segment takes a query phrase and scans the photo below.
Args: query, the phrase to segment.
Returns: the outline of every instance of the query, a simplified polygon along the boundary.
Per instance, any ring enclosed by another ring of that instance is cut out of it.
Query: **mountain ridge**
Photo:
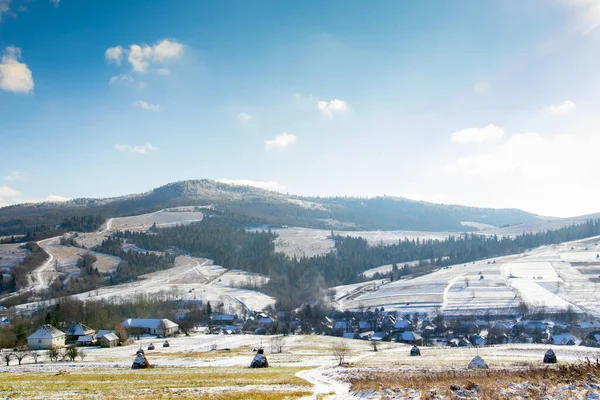
[[[63,202],[25,203],[0,208],[0,234],[17,234],[43,224],[59,224],[62,216],[102,215],[106,218],[140,214],[170,207],[183,206],[201,206],[212,205],[219,209],[269,224],[302,226],[312,228],[336,228],[376,230],[470,231],[461,223],[468,221],[500,226],[531,222],[544,218],[535,214],[512,208],[499,209],[432,203],[392,196],[362,197],[326,197],[304,196],[278,192],[250,186],[229,184],[208,179],[197,179],[169,183],[145,192],[109,198],[80,198]]]

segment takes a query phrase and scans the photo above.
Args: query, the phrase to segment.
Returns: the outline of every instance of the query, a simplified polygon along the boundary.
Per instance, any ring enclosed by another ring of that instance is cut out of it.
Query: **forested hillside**
[[[425,260],[420,265],[413,267],[406,266],[396,273],[396,278],[405,275],[426,273],[444,265],[464,263],[481,259],[519,253],[529,248],[600,235],[600,220],[592,220],[580,225],[575,225],[557,230],[534,234],[525,233],[514,238],[468,234],[450,237],[447,241],[433,240],[405,240],[393,245],[381,246],[369,246],[366,240],[358,238],[335,236],[336,251],[323,256],[291,258],[274,251],[273,240],[275,236],[271,231],[249,232],[237,226],[226,215],[220,216],[216,215],[195,224],[161,229],[154,228],[152,233],[122,231],[118,237],[129,240],[140,247],[150,250],[164,251],[175,248],[200,256],[213,258],[215,263],[231,268],[235,268],[270,276],[270,281],[265,289],[278,298],[279,304],[285,308],[294,308],[307,301],[320,299],[323,294],[323,288],[363,281],[362,271],[382,265],[417,260]]]
[[[27,234],[58,225],[71,218],[95,215],[105,218],[143,214],[169,207],[192,205],[212,205],[218,210],[226,211],[274,225],[285,225],[327,229],[396,230],[463,231],[467,229],[460,223],[466,221],[482,223],[498,226],[511,225],[534,221],[539,217],[517,209],[493,209],[434,204],[393,197],[359,198],[347,198],[343,197],[321,198],[295,196],[251,187],[230,185],[209,180],[196,180],[172,183],[142,194],[108,199],[76,199],[69,202],[25,204],[0,208],[0,235]]]

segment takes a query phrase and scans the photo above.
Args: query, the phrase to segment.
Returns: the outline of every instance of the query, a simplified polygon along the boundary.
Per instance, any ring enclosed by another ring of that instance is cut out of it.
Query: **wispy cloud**
[[[126,49],[119,45],[114,47],[108,48],[105,52],[105,57],[108,62],[112,62],[119,65],[126,54],[127,60],[130,64],[134,72],[143,73],[148,72],[153,64],[163,64],[180,58],[184,51],[185,46],[174,40],[168,39],[164,39],[151,46],[143,44],[132,44]],[[156,69],[157,74],[164,75],[169,74],[169,70],[165,68]]]
[[[50,3],[53,4],[54,7],[57,8],[60,6],[60,1],[62,0],[50,0]]]
[[[490,88],[490,86],[489,82],[484,80],[479,80],[481,81],[476,82],[473,89],[476,94],[484,94],[488,92]]]
[[[279,149],[283,149],[288,147],[294,143],[297,139],[296,135],[285,133],[278,135],[273,139],[267,140],[264,141],[265,149],[268,150]]]
[[[156,112],[160,111],[160,105],[156,104],[152,104],[142,100],[137,100],[139,101],[133,101],[132,106],[136,108],[140,108],[146,110]]]
[[[144,144],[146,145],[137,146],[125,144],[116,144],[115,143],[114,148],[120,152],[124,152],[138,154],[145,154],[150,152],[159,150],[159,148],[153,146],[149,143]]]
[[[317,105],[319,109],[325,117],[332,120],[335,114],[343,113],[348,112],[349,108],[348,104],[344,101],[338,99],[334,99],[330,101],[318,101]]]
[[[242,112],[242,113],[237,114],[237,119],[241,122],[247,122],[249,121],[254,117],[250,114],[246,113]]]
[[[453,132],[451,135],[452,142],[459,144],[478,144],[497,139],[501,139],[504,135],[504,129],[495,125],[491,124],[481,128],[469,128]]]
[[[576,104],[570,100],[566,100],[561,103],[555,105],[551,105],[545,108],[545,111],[550,114],[555,115],[561,116],[570,114],[576,110]]]
[[[33,92],[34,84],[32,73],[26,64],[19,62],[21,58],[21,49],[13,46],[9,46],[4,51],[0,64],[0,89],[15,93],[29,93]]]
[[[113,62],[118,65],[120,65],[123,57],[123,50],[122,46],[117,46],[109,48],[105,51],[105,56],[106,60],[110,63]]]
[[[589,35],[600,26],[600,1],[596,0],[563,0],[563,2],[566,6],[574,8],[576,13],[576,29],[584,36]]]
[[[4,176],[4,180],[7,181],[18,181],[23,179],[23,177],[21,173],[17,171],[11,171],[8,175]]]
[[[120,75],[112,76],[109,81],[109,86],[123,86],[129,88],[135,88],[142,89],[146,87],[146,83],[141,81],[137,81],[132,75],[124,74]]]
[[[262,189],[276,191],[282,191],[286,190],[286,186],[282,185],[275,181],[257,181],[241,179],[219,179],[216,181],[232,185],[257,187]]]

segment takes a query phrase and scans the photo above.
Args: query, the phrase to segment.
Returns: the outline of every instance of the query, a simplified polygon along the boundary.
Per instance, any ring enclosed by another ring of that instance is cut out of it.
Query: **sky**
[[[207,178],[303,195],[328,196],[399,196],[432,202],[503,208],[518,208],[548,216],[564,217],[600,212],[600,29],[600,0],[376,1],[337,0],[325,1],[160,1],[0,0],[0,206],[24,202],[87,197],[107,197],[143,192],[173,181]]]

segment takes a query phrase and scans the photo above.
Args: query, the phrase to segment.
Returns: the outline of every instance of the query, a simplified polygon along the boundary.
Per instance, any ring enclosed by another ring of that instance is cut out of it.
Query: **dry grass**
[[[470,389],[477,385],[482,389],[481,399],[510,399],[510,396],[504,396],[498,393],[498,388],[506,388],[512,383],[528,382],[535,386],[540,387],[544,384],[548,386],[564,384],[584,384],[590,375],[600,375],[600,361],[592,362],[588,358],[586,362],[538,367],[531,366],[519,368],[507,369],[431,371],[389,372],[378,372],[366,373],[349,379],[353,391],[377,391],[385,389],[389,390],[410,388],[418,391],[424,399],[430,398],[432,389],[439,395],[446,395],[453,399],[451,385]],[[532,399],[537,397],[542,393],[530,393]]]
[[[294,375],[303,368],[283,368],[251,369],[240,367],[217,367],[215,368],[156,368],[136,371],[119,369],[80,370],[68,372],[64,374],[48,373],[8,373],[0,375],[0,397],[16,399],[46,398],[92,398],[202,398],[223,400],[230,399],[275,399],[288,398],[293,399],[311,394],[312,385]]]

